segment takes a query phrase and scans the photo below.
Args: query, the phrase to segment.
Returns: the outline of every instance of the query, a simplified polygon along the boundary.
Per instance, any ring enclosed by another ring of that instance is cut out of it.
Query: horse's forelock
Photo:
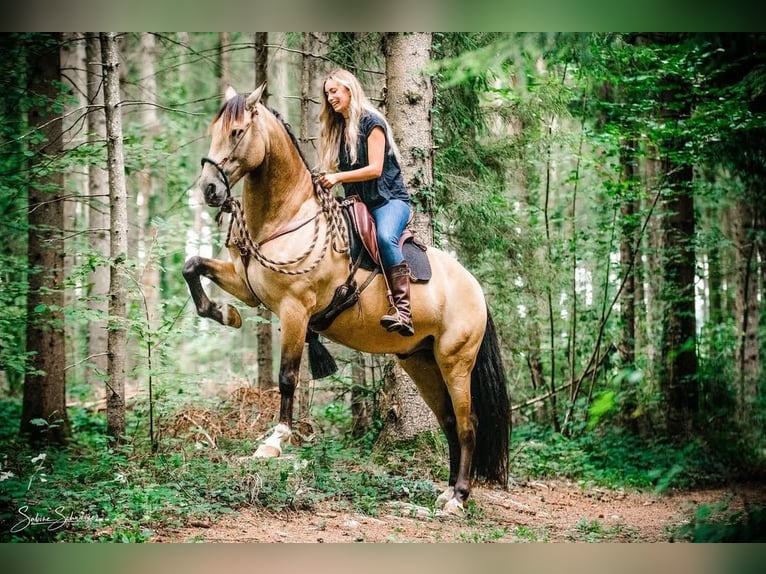
[[[242,94],[238,94],[231,98],[224,103],[210,125],[209,131],[212,133],[215,125],[221,120],[221,125],[220,129],[225,133],[229,132],[234,124],[241,122],[244,116],[246,97]]]

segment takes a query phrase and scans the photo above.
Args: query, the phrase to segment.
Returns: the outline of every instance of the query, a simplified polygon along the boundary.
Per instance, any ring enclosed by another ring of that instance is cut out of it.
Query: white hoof
[[[437,508],[444,508],[447,502],[454,497],[454,487],[450,486],[442,493],[437,497],[435,504]]]
[[[271,435],[259,446],[254,455],[255,458],[273,458],[280,457],[282,453],[282,443],[284,440],[288,440],[292,433],[290,429],[287,425],[280,423],[275,428]]]
[[[444,506],[444,512],[448,514],[459,515],[463,515],[464,511],[464,507],[462,502],[457,498],[450,498]]]
[[[252,457],[257,458],[275,458],[280,457],[282,453],[281,448],[272,446],[264,443],[260,445]]]

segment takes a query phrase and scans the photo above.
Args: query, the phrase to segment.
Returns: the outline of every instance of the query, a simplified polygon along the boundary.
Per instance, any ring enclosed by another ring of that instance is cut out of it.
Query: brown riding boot
[[[403,336],[410,336],[414,335],[414,329],[411,319],[410,288],[410,271],[406,261],[393,266],[385,270],[386,275],[393,299],[393,304],[390,310],[390,314],[383,316],[380,321],[381,325],[389,332],[398,332]]]

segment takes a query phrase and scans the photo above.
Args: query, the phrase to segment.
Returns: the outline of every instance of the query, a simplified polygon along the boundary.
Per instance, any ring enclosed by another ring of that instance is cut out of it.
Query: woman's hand
[[[321,185],[325,188],[330,189],[340,182],[338,173],[328,173],[320,176],[318,180]]]

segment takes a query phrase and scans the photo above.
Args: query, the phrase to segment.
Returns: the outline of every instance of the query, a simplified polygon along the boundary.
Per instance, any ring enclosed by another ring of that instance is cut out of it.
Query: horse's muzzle
[[[209,207],[219,207],[224,201],[226,194],[224,189],[212,182],[211,182],[204,186],[203,191],[204,200]]]

